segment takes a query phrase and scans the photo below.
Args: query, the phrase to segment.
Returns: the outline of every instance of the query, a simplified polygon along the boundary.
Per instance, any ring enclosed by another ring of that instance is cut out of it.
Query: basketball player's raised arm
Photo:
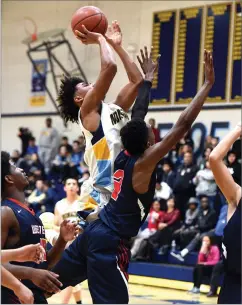
[[[104,36],[98,33],[90,32],[83,26],[83,33],[76,31],[77,37],[85,44],[98,44],[100,49],[101,65],[101,70],[97,80],[93,88],[86,95],[81,106],[81,112],[82,118],[84,125],[90,125],[93,120],[95,126],[95,119],[97,119],[93,113],[98,115],[98,111],[101,103],[104,99],[115,76],[117,71],[117,68],[113,52],[111,48],[107,42]],[[94,131],[91,125],[91,130],[87,128],[90,131]]]
[[[143,79],[142,75],[135,62],[131,59],[129,55],[122,46],[122,35],[120,27],[117,21],[113,21],[112,26],[109,26],[107,31],[106,38],[108,42],[113,48],[120,58],[123,64],[129,79],[129,83],[122,89],[118,95],[115,103],[120,106],[123,110],[127,112],[130,108],[134,102],[135,98],[137,97],[139,85],[140,85]]]
[[[162,141],[152,146],[146,150],[144,154],[139,163],[142,169],[146,169],[149,173],[152,173],[157,164],[169,151],[184,135],[188,131],[198,115],[213,85],[214,81],[214,73],[212,53],[205,51],[204,53],[205,69],[205,81],[203,85],[192,101],[182,113],[176,123],[173,127],[164,138]]]
[[[155,73],[158,67],[160,55],[157,58],[156,62],[153,62],[152,57],[152,48],[150,54],[151,55],[148,55],[148,51],[146,46],[143,52],[143,50],[139,51],[141,52],[141,59],[138,55],[137,57],[143,72],[145,76],[143,81],[138,90],[138,94],[133,107],[132,112],[131,119],[134,118],[139,118],[144,120],[146,115],[147,114],[150,101],[150,92]]]
[[[214,149],[211,153],[209,157],[209,161],[211,169],[214,175],[215,180],[220,189],[226,198],[229,204],[231,204],[236,207],[241,197],[241,187],[234,181],[232,176],[223,161],[224,158],[234,142],[241,136],[241,122],[233,130],[227,134],[224,138]]]

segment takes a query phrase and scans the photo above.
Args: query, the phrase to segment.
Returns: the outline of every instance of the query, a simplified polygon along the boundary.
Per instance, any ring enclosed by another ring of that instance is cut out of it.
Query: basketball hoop
[[[37,25],[36,23],[32,18],[28,17],[24,17],[24,25],[25,31],[28,36],[29,37],[30,37],[32,42],[36,41],[37,39]]]

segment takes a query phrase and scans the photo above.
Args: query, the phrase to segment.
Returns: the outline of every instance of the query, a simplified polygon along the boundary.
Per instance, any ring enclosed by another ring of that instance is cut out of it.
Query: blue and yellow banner
[[[161,57],[159,63],[159,69],[155,77],[153,82],[153,86],[151,92],[151,104],[163,104],[168,105],[171,101],[172,74],[173,62],[173,54],[175,38],[176,11],[163,11],[165,12],[155,13],[153,19],[153,34],[152,38],[153,52],[153,56],[154,60],[160,53]]]
[[[201,39],[202,34],[203,12],[203,8],[199,7],[186,9],[181,10],[179,21],[178,39],[177,54],[176,75],[175,92],[175,102],[184,104],[190,102],[196,94],[198,87],[198,80],[200,65]]]
[[[46,102],[46,92],[45,87],[47,72],[47,62],[49,62],[45,59],[41,60],[35,60],[34,62],[36,69],[33,66],[32,75],[31,92],[30,105],[33,106],[44,106]]]

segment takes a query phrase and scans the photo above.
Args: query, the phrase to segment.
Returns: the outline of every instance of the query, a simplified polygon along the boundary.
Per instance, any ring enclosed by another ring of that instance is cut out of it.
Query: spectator
[[[227,223],[227,219],[228,205],[224,205],[221,209],[220,211],[219,218],[216,225],[215,229],[213,230],[211,235],[215,241],[215,242],[221,249],[223,235],[224,229]]]
[[[32,136],[32,135],[31,131],[27,128],[24,128],[23,127],[19,128],[18,138],[19,137],[21,139],[22,143],[22,150],[21,157],[24,157],[26,154],[27,149],[29,144],[29,140]]]
[[[27,147],[26,155],[30,155],[30,156],[34,154],[37,154],[38,152],[38,148],[35,142],[37,140],[33,137],[30,137],[28,144],[28,149]]]
[[[195,226],[191,233],[194,237],[192,240],[180,253],[176,254],[175,252],[171,252],[171,255],[183,262],[186,255],[197,247],[205,235],[212,233],[216,223],[216,214],[214,210],[210,207],[209,203],[208,198],[204,196],[204,197],[201,198],[201,210],[199,211],[197,224]]]
[[[155,194],[154,199],[160,202],[161,206],[161,210],[165,210],[167,209],[167,205],[166,202],[170,197],[172,193],[172,190],[167,183],[163,182],[159,183],[158,181],[156,184]]]
[[[197,223],[198,216],[199,210],[198,208],[199,200],[193,197],[189,199],[188,206],[185,216],[184,224],[182,225],[180,229],[176,230],[173,234],[173,238],[175,243],[174,246],[178,245],[181,247],[185,246],[185,242],[190,239],[190,238],[186,236],[193,235],[193,231],[195,226]]]
[[[151,118],[149,119],[149,123],[152,129],[155,136],[155,143],[160,142],[161,140],[160,135],[160,131],[157,127],[156,129],[156,123],[155,119]]]
[[[185,144],[181,145],[178,151],[178,155],[176,163],[177,166],[179,166],[184,163],[184,155],[187,153],[191,153],[191,154],[193,153],[193,149],[191,145],[189,144]],[[194,161],[193,163],[195,163]],[[193,157],[194,159],[194,156]]]
[[[84,152],[85,150],[85,137],[82,135],[78,137],[78,141],[80,146],[80,150]]]
[[[37,179],[43,179],[45,178],[45,174],[44,167],[40,161],[38,155],[34,153],[34,154],[31,155],[29,162],[29,173],[34,175]]]
[[[212,245],[210,236],[205,235],[203,238],[201,247],[198,258],[198,262],[193,272],[193,280],[194,286],[190,292],[193,293],[200,293],[200,287],[202,283],[204,276],[211,276],[215,265],[219,262],[220,257],[220,253],[218,248],[216,245]]]
[[[191,197],[195,197],[195,187],[192,181],[195,176],[197,172],[198,168],[196,165],[193,165],[193,154],[188,152],[184,154],[184,164],[179,167],[177,171],[173,189],[178,209],[181,211],[182,220],[183,218],[184,220],[186,205],[188,201]]]
[[[159,254],[165,254],[171,244],[173,232],[180,226],[180,212],[179,210],[175,208],[175,201],[173,197],[172,197],[168,199],[167,204],[167,211],[163,213],[159,223],[157,232],[154,234],[149,238],[149,242],[152,246],[154,248],[160,248]]]
[[[46,194],[44,190],[44,184],[43,180],[37,180],[36,183],[36,187],[34,191],[32,192],[28,198],[28,202],[31,206],[35,212],[36,213],[40,210],[41,206],[46,198]]]
[[[217,137],[212,137],[211,142],[211,146],[213,150],[217,145],[219,141],[219,138]]]
[[[70,171],[70,167],[71,159],[66,146],[62,146],[59,148],[59,152],[56,156],[53,162],[52,173],[56,175],[58,180],[63,180],[67,177],[69,176]]]
[[[217,292],[220,282],[221,275],[224,273],[224,265],[222,260],[220,260],[214,267],[212,271],[212,273],[210,283],[210,290],[208,294],[207,293],[207,297],[213,297],[217,296]]]
[[[175,173],[173,171],[173,166],[172,162],[168,159],[165,159],[162,166],[163,170],[162,181],[163,182],[167,183],[170,188],[173,189],[174,185],[175,177]]]
[[[25,189],[24,194],[25,192],[26,199],[35,189],[36,183],[35,176],[33,174],[29,174],[28,176],[29,186]]]
[[[209,161],[207,161],[206,164],[205,168],[203,170],[199,170],[196,175],[193,179],[193,182],[196,186],[196,196],[200,198],[200,197],[204,195],[208,197],[213,208],[215,198],[217,191],[217,186],[214,177],[213,173],[210,168]]]
[[[29,168],[27,162],[26,163],[25,159],[20,156],[20,152],[18,150],[14,150],[11,157],[11,160],[15,163],[16,167],[22,168],[25,172],[26,173],[28,173]]]
[[[212,136],[210,135],[209,134],[206,138],[204,148],[205,146],[205,151],[208,147],[211,148],[212,148]]]
[[[238,161],[238,159],[235,151],[231,150],[230,150],[227,155],[227,166],[235,182],[239,185],[241,185],[241,165]]]
[[[51,182],[47,181],[44,181],[44,187],[43,189],[46,195],[45,200],[44,198],[43,204],[45,207],[45,211],[48,212],[54,213],[54,209],[56,201],[55,200],[56,196],[56,192],[55,191],[52,187],[52,186]]]
[[[148,228],[144,229],[144,230],[139,232],[139,233],[135,239],[134,243],[131,249],[131,255],[133,259],[137,254],[139,250],[141,244],[143,240],[148,238],[156,232],[158,228],[158,225],[161,220],[161,218],[163,214],[164,213],[160,211],[160,204],[158,201],[154,201],[152,207],[148,216]]]
[[[59,146],[66,146],[68,153],[72,153],[73,149],[73,148],[69,143],[68,137],[67,136],[63,136],[61,140],[61,145]]]
[[[71,161],[70,165],[71,167],[71,171],[70,175],[73,176],[82,176],[83,172],[86,169],[84,168],[83,168],[82,164],[84,153],[85,152],[81,151],[80,144],[78,141],[74,141],[73,144],[71,157]]]
[[[46,122],[46,127],[41,131],[39,143],[39,157],[41,162],[45,167],[46,174],[47,172],[48,174],[50,169],[51,165],[51,164],[57,153],[58,148],[59,144],[59,137],[58,133],[56,129],[52,127],[52,119],[47,117]]]
[[[209,156],[212,151],[212,148],[211,147],[207,147],[204,151],[203,155],[203,159],[199,162],[199,169],[202,170],[206,167],[206,162],[209,161]]]

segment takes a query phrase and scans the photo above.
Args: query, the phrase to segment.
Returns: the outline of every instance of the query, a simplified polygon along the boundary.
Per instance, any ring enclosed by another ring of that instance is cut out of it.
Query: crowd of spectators
[[[207,136],[204,145],[204,150],[201,156],[195,153],[193,140],[189,131],[158,164],[157,181],[153,205],[145,223],[137,236],[133,241],[131,252],[133,260],[153,261],[153,251],[163,256],[169,251],[174,258],[182,262],[191,251],[200,251],[198,257],[198,264],[194,271],[194,287],[193,292],[199,291],[200,284],[203,274],[213,274],[213,268],[200,266],[204,259],[205,247],[208,254],[206,260],[211,260],[215,266],[215,262],[212,258],[216,253],[216,263],[222,265],[217,257],[220,250],[223,231],[226,224],[227,208],[226,200],[218,188],[209,165],[209,156],[214,147],[218,144],[218,137]],[[30,184],[26,192],[26,196],[29,204],[39,216],[42,212],[54,212],[55,203],[65,197],[63,182],[66,178],[75,177],[79,182],[79,187],[89,176],[89,172],[84,160],[85,140],[82,134],[71,144],[66,136],[61,136],[57,130],[52,126],[52,119],[46,118],[46,126],[42,129],[37,142],[28,128],[20,128],[18,135],[22,141],[22,151],[13,150],[12,158],[18,167],[23,168],[29,177]],[[236,183],[241,184],[240,143],[235,143],[224,160]],[[159,130],[155,127],[155,119],[148,120],[155,135],[156,142],[162,141]],[[214,284],[213,294],[218,284]],[[213,242],[218,248],[211,247]]]

